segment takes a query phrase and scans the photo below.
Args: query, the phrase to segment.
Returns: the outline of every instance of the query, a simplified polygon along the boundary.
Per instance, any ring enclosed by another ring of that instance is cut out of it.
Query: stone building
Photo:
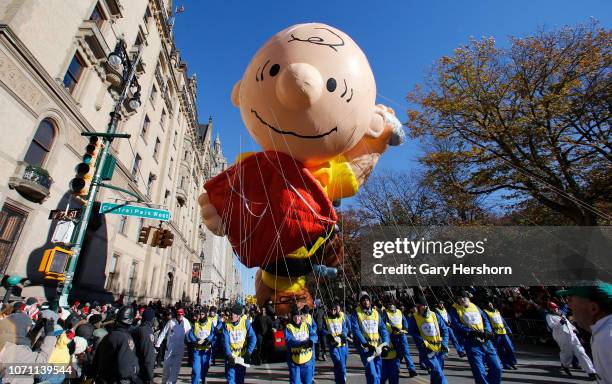
[[[57,222],[48,218],[52,210],[81,207],[81,203],[70,194],[68,186],[88,142],[80,133],[105,131],[118,94],[118,75],[106,60],[119,40],[123,38],[131,55],[141,50],[142,61],[137,67],[141,106],[134,111],[125,103],[117,132],[132,134],[130,139],[116,139],[111,146],[111,153],[118,161],[111,183],[136,194],[144,201],[170,210],[173,218],[162,226],[173,230],[174,244],[161,250],[137,242],[142,226],[157,226],[161,222],[117,215],[96,215],[92,218],[77,270],[73,293],[87,299],[124,295],[124,300],[196,300],[198,284],[192,282],[192,265],[203,260],[219,270],[219,274],[209,279],[219,286],[234,278],[235,269],[230,246],[222,239],[214,239],[200,222],[197,198],[206,180],[226,167],[219,139],[211,143],[212,123],[199,125],[196,104],[197,84],[195,75],[191,76],[175,45],[172,30],[172,3],[168,0],[45,0],[5,0],[0,3],[0,130],[0,208],[0,274],[25,276],[32,282],[22,295],[54,294],[53,284],[43,279],[37,269],[44,251],[48,247]],[[134,200],[130,195],[103,187],[96,200],[107,202]],[[200,285],[202,301],[220,293]]]

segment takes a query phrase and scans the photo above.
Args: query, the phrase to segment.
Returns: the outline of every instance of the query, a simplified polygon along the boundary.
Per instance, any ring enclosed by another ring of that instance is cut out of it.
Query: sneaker
[[[414,370],[409,370],[409,377],[411,378],[419,375],[418,374],[415,370]]]
[[[458,352],[458,356],[461,358],[463,358],[467,356],[465,352]]]
[[[592,373],[590,374],[588,374],[588,380],[590,381],[594,381],[598,380],[598,378],[596,374]]]
[[[510,364],[511,369],[516,370],[517,370],[519,369],[515,366],[517,365],[512,364],[511,366]]]
[[[567,367],[562,367],[562,371],[569,376],[572,376],[572,374],[569,368]]]
[[[505,370],[509,370],[512,368],[508,365],[504,365],[501,367]]]

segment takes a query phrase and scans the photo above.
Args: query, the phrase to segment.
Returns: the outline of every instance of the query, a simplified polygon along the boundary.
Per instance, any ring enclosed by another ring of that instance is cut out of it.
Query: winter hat
[[[75,331],[76,336],[81,337],[89,341],[93,338],[93,333],[95,329],[93,325],[89,323],[85,323],[78,326]]]
[[[241,315],[243,314],[243,307],[241,305],[237,304],[231,308],[231,312],[232,314]]]
[[[26,301],[26,306],[29,306],[33,304],[38,303],[37,299],[33,297],[29,297]]]
[[[98,323],[102,322],[102,316],[99,314],[94,314],[89,317],[88,322],[93,325],[95,325]]]
[[[152,321],[155,317],[155,311],[151,308],[147,308],[143,311],[142,316],[143,323],[144,322]]]
[[[73,340],[73,341],[75,345],[74,354],[77,355],[86,351],[88,344],[87,340],[84,338],[79,336],[75,336]]]
[[[12,313],[7,319],[14,325],[15,344],[21,345],[25,345],[30,346],[31,342],[27,335],[28,331],[32,324],[31,320],[28,315],[22,312]]]

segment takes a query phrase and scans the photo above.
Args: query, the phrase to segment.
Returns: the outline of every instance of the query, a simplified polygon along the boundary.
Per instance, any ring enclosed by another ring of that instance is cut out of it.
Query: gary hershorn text
[[[386,266],[382,264],[374,264],[372,268],[373,273],[377,275],[437,275],[441,276],[458,275],[513,275],[512,267],[508,266],[491,266],[484,264],[477,266],[467,266],[459,263],[446,266],[433,266],[429,264],[421,264],[417,265],[405,264],[401,264],[394,266]]]

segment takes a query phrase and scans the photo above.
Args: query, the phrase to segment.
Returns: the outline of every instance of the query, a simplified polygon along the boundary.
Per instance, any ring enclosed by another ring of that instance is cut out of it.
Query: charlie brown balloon
[[[262,148],[262,152],[240,155],[236,164],[207,182],[199,200],[203,222],[214,234],[227,236],[235,252],[246,267],[257,267],[256,294],[259,305],[271,297],[279,313],[287,313],[291,301],[312,305],[312,297],[306,287],[306,276],[312,273],[332,277],[343,256],[342,240],[333,203],[357,193],[388,146],[401,144],[404,138],[402,127],[390,108],[375,104],[376,88],[374,77],[366,56],[350,37],[336,28],[320,23],[298,24],[279,32],[259,49],[232,91],[232,101],[240,110],[242,118],[250,134]]]

